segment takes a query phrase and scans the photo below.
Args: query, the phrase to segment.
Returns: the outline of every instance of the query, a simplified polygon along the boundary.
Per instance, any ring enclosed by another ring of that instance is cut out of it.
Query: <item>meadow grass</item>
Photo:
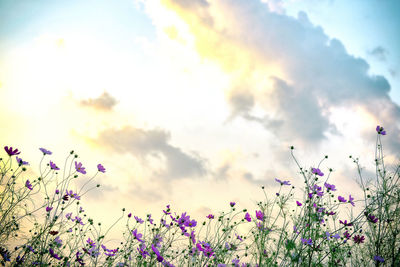
[[[291,147],[291,154],[304,181],[304,187],[301,191],[302,197],[294,200],[295,188],[290,181],[274,179],[280,187],[278,192],[272,194],[262,187],[265,199],[257,203],[255,210],[237,209],[236,203],[230,202],[227,211],[208,215],[200,221],[191,218],[188,212],[177,212],[168,204],[157,219],[150,214],[141,218],[122,209],[121,215],[110,228],[103,229],[101,223],[87,217],[81,203],[87,193],[99,186],[85,188],[97,175],[106,171],[102,164],[97,164],[97,172],[76,192],[69,190],[77,178],[88,173],[73,150],[67,157],[62,170],[50,159],[52,152],[41,147],[42,157],[39,167],[39,177],[35,179],[26,179],[29,163],[20,158],[18,149],[6,146],[7,157],[0,159],[0,261],[3,266],[152,266],[368,266],[400,266],[400,209],[399,164],[390,170],[385,165],[381,138],[387,133],[378,125],[375,156],[375,178],[368,181],[364,179],[359,160],[350,156],[358,173],[358,182],[364,198],[356,201],[352,195],[344,196],[339,194],[339,189],[330,181],[332,170],[323,168],[324,157],[318,165],[306,169],[302,167],[296,158]],[[125,229],[120,243],[112,246],[106,240],[110,230],[118,224],[124,224],[117,229]],[[353,210],[350,214],[342,215],[344,208]]]

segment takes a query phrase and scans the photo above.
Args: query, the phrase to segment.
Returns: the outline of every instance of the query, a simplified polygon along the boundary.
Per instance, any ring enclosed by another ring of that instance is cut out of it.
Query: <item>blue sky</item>
[[[194,215],[202,216],[225,208],[231,200],[249,208],[261,195],[260,185],[265,185],[271,190],[278,188],[274,178],[290,180],[296,185],[301,185],[289,148],[292,144],[303,165],[308,168],[316,165],[326,153],[330,158],[329,166],[335,170],[333,182],[345,192],[356,185],[354,167],[348,159],[349,154],[362,156],[362,164],[372,167],[376,125],[384,126],[388,133],[385,140],[389,161],[398,158],[400,146],[400,69],[398,1],[322,1],[280,0],[216,1],[199,0],[97,1],[1,0],[0,5],[0,94],[3,110],[0,121],[8,129],[0,134],[4,144],[20,148],[24,160],[30,161],[34,172],[39,159],[39,146],[54,151],[53,161],[61,162],[71,149],[78,151],[82,162],[89,170],[95,171],[97,163],[103,163],[108,172],[98,179],[104,190],[87,195],[89,210],[101,217],[105,209],[117,217],[116,205],[130,209],[138,214],[160,211],[167,203],[179,210],[191,210]]]

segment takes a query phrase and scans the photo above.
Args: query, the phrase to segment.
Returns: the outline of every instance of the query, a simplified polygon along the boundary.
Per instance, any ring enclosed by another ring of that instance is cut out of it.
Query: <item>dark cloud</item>
[[[368,55],[369,54],[374,57],[378,60],[382,61],[386,61],[386,57],[388,53],[388,51],[384,48],[382,46],[378,46],[373,49],[374,50],[368,51]]]
[[[106,146],[110,149],[122,153],[129,153],[138,158],[144,161],[150,157],[156,158],[165,163],[166,168],[160,175],[171,179],[186,178],[204,175],[207,172],[204,160],[194,153],[189,154],[184,152],[179,148],[169,144],[170,134],[162,130],[157,129],[151,130],[147,130],[130,127],[129,126],[122,129],[109,129],[102,132],[100,134],[97,141],[102,145]]]
[[[232,110],[232,117],[241,117],[247,120],[259,123],[279,137],[298,141],[305,144],[315,144],[325,139],[327,133],[337,134],[337,130],[329,118],[331,108],[344,108],[362,107],[377,118],[382,124],[389,125],[398,131],[400,126],[392,122],[400,121],[399,116],[400,108],[389,98],[390,85],[384,76],[369,74],[370,67],[364,59],[355,57],[349,54],[340,40],[329,38],[321,27],[313,25],[305,12],[300,12],[296,18],[270,11],[265,3],[255,0],[230,2],[226,0],[213,2],[201,6],[200,10],[187,9],[183,4],[176,11],[188,24],[195,37],[196,47],[200,55],[220,63],[223,68],[237,77],[227,98]],[[269,77],[272,81],[272,86],[265,85],[263,94],[258,84],[258,72],[267,66],[280,69],[284,76],[279,76],[266,70],[264,77]],[[200,13],[203,18],[206,14],[219,23],[204,23],[202,18],[195,19]],[[265,115],[252,115],[255,105],[264,109]],[[392,146],[400,147],[400,141],[394,138],[390,140]],[[379,54],[381,49],[377,49],[375,53]],[[181,2],[170,0],[171,3]]]
[[[103,94],[98,97],[93,99],[91,98],[90,98],[86,100],[83,100],[79,103],[83,106],[87,106],[92,107],[96,109],[103,110],[107,111],[110,110],[118,103],[116,99],[106,92],[103,93]]]

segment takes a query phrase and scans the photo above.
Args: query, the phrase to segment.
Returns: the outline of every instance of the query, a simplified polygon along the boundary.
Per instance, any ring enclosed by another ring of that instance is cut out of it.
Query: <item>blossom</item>
[[[194,220],[187,220],[184,224],[185,226],[190,227],[195,227],[197,224],[198,223]]]
[[[341,220],[339,220],[339,223],[344,225],[345,226],[352,226],[353,225],[350,221],[348,224],[346,219],[344,222]]]
[[[89,237],[86,242],[92,247],[95,247],[96,245],[96,243],[92,240],[91,239],[90,237]]]
[[[62,241],[58,235],[54,240],[55,244],[56,242],[58,246],[61,246],[62,245]]]
[[[64,216],[68,219],[71,219],[72,215],[72,212],[68,213]]]
[[[54,207],[51,207],[47,206],[46,208],[46,212],[50,212],[53,208]]]
[[[291,181],[282,181],[276,178],[275,177],[275,181],[281,184],[281,186],[284,185],[291,185],[290,182]]]
[[[336,191],[336,189],[335,185],[331,184],[329,184],[325,182],[324,185],[327,189],[329,191]]]
[[[251,218],[249,213],[247,212],[245,215],[245,219],[249,222],[251,222]]]
[[[5,146],[4,148],[8,155],[11,156],[20,154],[21,153],[17,150],[19,149],[14,149],[14,151],[12,147]]]
[[[195,232],[193,231],[191,231],[190,237],[193,244],[197,243],[196,242],[195,236]]]
[[[345,198],[341,196],[338,196],[339,203],[340,202],[347,202]]]
[[[133,233],[135,239],[136,239],[140,242],[144,243],[145,242],[141,239],[142,235],[143,234],[138,233],[137,230],[138,229],[134,229],[132,232],[132,235]]]
[[[32,190],[33,189],[32,185],[29,180],[26,180],[25,187],[26,187],[30,190]]]
[[[134,216],[135,219],[138,223],[142,224],[144,221],[140,218],[138,216]]]
[[[157,256],[157,260],[158,262],[162,262],[163,260],[163,258],[160,254],[160,253],[157,248],[153,245],[151,246],[153,251],[156,255]]]
[[[18,163],[20,166],[23,165],[29,165],[29,163],[25,161],[24,161],[20,158],[17,156],[16,155],[16,159]]]
[[[347,230],[343,235],[346,239],[350,239],[351,236],[348,232]]]
[[[45,155],[51,155],[52,153],[52,152],[44,148],[39,148],[43,153]]]
[[[368,222],[369,221],[373,223],[377,223],[378,219],[378,218],[371,214],[367,215]]]
[[[239,237],[239,235],[235,233],[235,234],[238,240],[239,239],[240,241],[244,241],[243,240],[241,237],[240,235]]]
[[[375,255],[373,259],[374,259],[374,261],[380,262],[384,262],[384,258],[378,255]]]
[[[129,213],[127,216],[129,217],[127,218],[131,218],[132,214],[133,213]]]
[[[377,134],[386,135],[386,131],[384,131],[384,128],[379,126],[379,124],[376,128],[376,131],[379,133]]]
[[[349,198],[348,202],[353,206],[355,206],[354,201],[353,203],[354,198],[350,195],[349,194]]]
[[[138,249],[137,247],[138,252],[140,253],[143,258],[146,258],[146,255],[150,256],[150,254],[145,250],[146,246],[143,244],[142,243],[139,247]]]
[[[264,215],[262,211],[256,211],[256,215],[257,219],[260,219],[258,220],[263,221],[264,217]]]
[[[353,237],[353,241],[357,244],[363,243],[365,239],[365,238],[364,236],[356,235]]]
[[[234,207],[236,203],[234,202],[230,202],[230,206],[233,207]]]
[[[303,206],[301,205],[303,204],[298,201],[296,201],[297,206]]]
[[[304,244],[310,245],[310,247],[313,243],[311,238],[307,239],[301,238],[301,242]]]
[[[56,165],[56,164],[51,161],[50,162],[50,168],[54,170],[59,170],[59,169]]]
[[[322,176],[324,175],[324,172],[323,174],[319,168],[312,168],[312,173],[317,175]]]
[[[214,215],[212,214],[208,214],[210,215],[206,216],[208,219],[214,219]]]
[[[56,254],[52,248],[49,248],[49,252],[52,257],[58,260],[61,260],[61,257],[57,254]]]
[[[102,164],[98,164],[97,167],[98,171],[104,173],[105,173],[105,169],[106,170]]]
[[[75,167],[76,171],[82,174],[86,174],[86,172],[85,167],[83,167],[81,162],[77,163],[75,160]]]

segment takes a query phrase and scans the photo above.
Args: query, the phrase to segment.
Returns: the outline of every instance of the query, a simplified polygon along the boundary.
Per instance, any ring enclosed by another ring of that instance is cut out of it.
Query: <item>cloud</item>
[[[107,147],[107,148],[120,153],[129,153],[143,162],[145,162],[150,159],[155,160],[165,165],[165,167],[159,175],[167,178],[174,179],[196,177],[202,176],[207,173],[204,160],[194,153],[185,153],[178,147],[169,144],[170,134],[163,130],[158,129],[150,130],[146,130],[128,126],[121,129],[108,129],[100,133],[97,142]]]
[[[95,109],[108,111],[112,109],[118,102],[116,99],[106,92],[103,93],[103,94],[98,97],[93,99],[91,98],[90,98],[86,100],[83,100],[79,103],[83,106],[86,106],[95,108]]]
[[[340,40],[330,38],[321,27],[313,25],[305,12],[300,12],[296,18],[270,11],[266,4],[257,0],[241,1],[217,1],[206,4],[204,0],[189,5],[184,1],[166,0],[162,2],[168,10],[174,12],[187,24],[194,39],[194,47],[201,57],[218,63],[232,78],[231,88],[226,97],[232,111],[230,119],[241,117],[249,121],[259,123],[272,132],[281,140],[291,140],[304,145],[314,145],[326,139],[328,134],[339,134],[335,122],[330,119],[332,108],[348,108],[351,113],[353,108],[364,107],[380,124],[391,125],[398,130],[400,125],[392,123],[399,120],[400,109],[389,97],[391,86],[384,76],[369,74],[369,65],[364,59],[355,57],[349,54]],[[400,141],[393,137],[390,142],[396,147],[400,147]],[[253,115],[256,108],[261,109],[264,114]]]
[[[384,48],[382,46],[378,46],[373,49],[374,50],[368,51],[368,55],[369,54],[374,57],[378,60],[382,61],[386,61],[386,57],[388,53],[388,51]]]

